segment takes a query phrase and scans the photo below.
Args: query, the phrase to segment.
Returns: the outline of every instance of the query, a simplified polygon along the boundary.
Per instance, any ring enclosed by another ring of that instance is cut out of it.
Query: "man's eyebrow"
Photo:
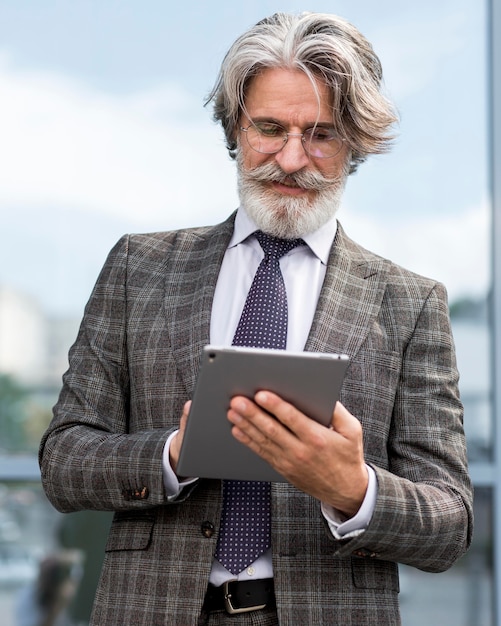
[[[273,123],[278,125],[287,130],[287,124],[280,120],[271,116],[257,116],[252,118],[248,117],[249,121],[253,123]],[[329,128],[334,128],[334,124],[330,121],[318,121],[317,120],[307,123],[303,126],[304,130],[316,127]]]

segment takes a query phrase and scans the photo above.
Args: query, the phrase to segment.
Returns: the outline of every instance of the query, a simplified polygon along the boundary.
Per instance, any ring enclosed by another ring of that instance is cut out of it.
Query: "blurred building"
[[[52,387],[60,385],[61,377],[67,367],[67,355],[69,347],[75,339],[79,320],[69,319],[54,319],[48,317],[34,298],[14,288],[0,285],[0,374],[10,375],[23,384],[32,387]]]

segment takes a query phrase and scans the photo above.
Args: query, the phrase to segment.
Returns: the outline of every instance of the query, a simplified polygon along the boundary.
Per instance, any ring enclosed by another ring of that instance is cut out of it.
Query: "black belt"
[[[204,611],[209,612],[220,610],[225,610],[230,614],[242,613],[267,608],[275,605],[275,599],[273,578],[243,581],[230,580],[219,587],[209,584],[205,598],[203,608]]]

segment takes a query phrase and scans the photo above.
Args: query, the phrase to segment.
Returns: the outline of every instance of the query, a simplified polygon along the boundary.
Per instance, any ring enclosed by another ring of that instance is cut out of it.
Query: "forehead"
[[[250,81],[246,91],[245,106],[247,113],[253,120],[260,119],[268,119],[276,121],[288,126],[296,125],[302,126],[319,122],[332,123],[333,118],[332,109],[332,100],[329,87],[320,79],[314,78],[314,83],[304,72],[295,69],[269,68],[264,70]]]

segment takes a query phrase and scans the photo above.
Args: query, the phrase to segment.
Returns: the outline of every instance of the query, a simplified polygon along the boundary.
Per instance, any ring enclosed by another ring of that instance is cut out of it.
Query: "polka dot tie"
[[[255,235],[264,251],[265,255],[257,270],[247,297],[233,340],[233,345],[263,348],[285,349],[287,338],[287,300],[285,286],[279,263],[280,258],[295,247],[304,243],[301,239],[285,240],[269,236],[259,231]],[[271,486],[269,482],[255,481],[229,481],[223,481],[223,506],[218,543],[215,555],[221,564],[235,576],[252,563],[271,546]]]

